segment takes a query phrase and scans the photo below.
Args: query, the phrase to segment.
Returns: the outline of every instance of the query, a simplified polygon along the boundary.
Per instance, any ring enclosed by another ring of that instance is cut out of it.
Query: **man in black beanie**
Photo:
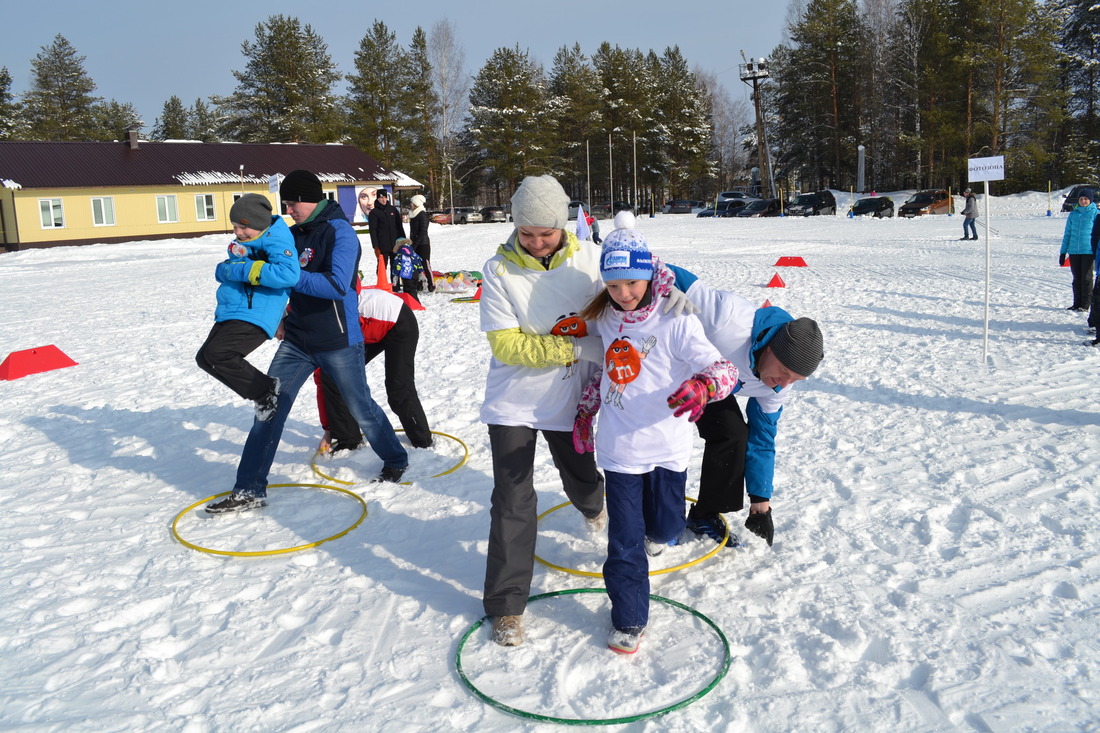
[[[295,169],[283,179],[279,194],[294,224],[291,229],[302,272],[290,295],[288,311],[275,336],[282,340],[267,372],[279,386],[274,414],[265,421],[255,420],[245,444],[232,493],[221,501],[207,505],[206,510],[214,514],[249,510],[266,505],[267,480],[288,414],[303,383],[319,368],[334,381],[370,446],[384,463],[377,480],[398,482],[408,465],[408,458],[384,412],[371,397],[365,374],[363,337],[358,320],[358,298],[356,288],[360,250],[358,238],[340,207],[324,196],[320,180],[311,172]]]
[[[749,496],[750,512],[744,526],[772,546],[774,531],[771,510],[775,461],[775,440],[779,417],[793,385],[814,373],[824,356],[822,335],[817,323],[808,317],[795,319],[779,307],[756,308],[750,301],[733,293],[711,289],[686,270],[669,265],[676,276],[676,285],[696,308],[706,336],[739,371],[739,385],[727,399],[709,403],[696,426],[705,443],[698,500],[689,510],[688,528],[722,543],[726,530],[720,514],[743,510],[745,494]],[[736,547],[740,542],[732,531],[726,547]],[[736,397],[748,398],[743,414]]]
[[[400,212],[389,202],[389,192],[384,188],[378,188],[375,204],[368,217],[370,238],[376,254],[382,254],[395,293],[400,291],[400,280],[394,276],[391,267],[396,240],[406,237]]]

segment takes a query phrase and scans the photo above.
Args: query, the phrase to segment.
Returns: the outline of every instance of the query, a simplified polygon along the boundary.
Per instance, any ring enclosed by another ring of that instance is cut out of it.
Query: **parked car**
[[[1094,184],[1075,185],[1070,191],[1063,203],[1061,209],[1064,212],[1070,212],[1077,204],[1078,198],[1084,193],[1089,193],[1095,203],[1097,194],[1100,187]]]
[[[458,224],[479,223],[482,221],[482,216],[478,209],[474,207],[463,206],[461,207],[454,207],[454,223]]]
[[[738,211],[745,207],[752,199],[728,199],[718,201],[717,204],[712,204],[707,208],[705,208],[697,214],[697,218],[719,217],[719,218],[736,216]]]
[[[587,212],[589,207],[583,202],[575,200],[569,202],[568,209],[568,220],[576,220],[578,210],[583,208]]]
[[[611,218],[620,211],[633,211],[633,206],[627,202],[619,201],[612,202],[606,202],[592,205],[589,212],[594,218],[603,219]]]
[[[744,190],[734,190],[730,191],[720,192],[717,197],[719,201],[735,199],[750,200],[756,198],[748,193]]]
[[[439,224],[451,224],[451,215],[449,210],[438,210],[429,212],[429,221]]]
[[[894,203],[890,197],[880,196],[860,199],[854,203],[850,210],[851,216],[872,216],[876,218],[889,218],[894,216],[895,212]]]
[[[480,210],[480,214],[483,222],[508,222],[508,216],[503,207],[497,206],[491,206],[489,207],[485,207]]]
[[[766,199],[759,199],[753,200],[739,210],[736,215],[738,217],[773,217],[780,216],[781,210],[779,199],[771,198]]]
[[[790,204],[787,209],[787,214],[793,216],[830,215],[836,215],[836,203],[835,198],[831,191],[822,190],[816,192],[799,194]]]
[[[672,200],[667,202],[664,211],[667,214],[690,214],[694,208],[697,208],[698,204],[695,200]]]
[[[917,191],[897,210],[898,217],[912,217],[939,214],[944,215],[954,213],[954,202],[948,191],[941,189],[928,189]]]

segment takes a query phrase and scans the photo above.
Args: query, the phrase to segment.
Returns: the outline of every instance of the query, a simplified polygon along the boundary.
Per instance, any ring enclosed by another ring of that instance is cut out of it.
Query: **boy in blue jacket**
[[[282,218],[273,216],[271,203],[262,195],[251,193],[240,197],[231,207],[230,216],[235,238],[228,248],[229,258],[216,266],[215,277],[220,284],[216,294],[215,323],[195,358],[198,366],[243,398],[255,402],[256,419],[267,420],[275,412],[279,382],[251,365],[245,358],[263,343],[274,336],[288,302],[290,289],[299,279],[300,268],[291,233]]]

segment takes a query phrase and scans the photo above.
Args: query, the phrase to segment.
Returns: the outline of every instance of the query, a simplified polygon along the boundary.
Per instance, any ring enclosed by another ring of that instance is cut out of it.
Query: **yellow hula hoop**
[[[446,475],[455,471],[463,465],[468,460],[469,454],[469,448],[462,440],[452,435],[436,431],[428,431],[432,434],[448,438],[457,442],[464,449],[464,454],[461,460],[455,465],[447,470],[429,477],[434,478]],[[323,473],[317,466],[316,461],[317,457],[322,454],[318,449],[311,460],[311,468],[315,475],[322,479],[346,486],[354,485],[359,482],[341,480]],[[412,481],[403,481],[400,485],[410,485]],[[399,429],[394,432],[406,432],[403,430]]]
[[[712,557],[722,550],[730,535],[730,526],[725,517],[719,514],[725,527],[724,539],[712,550],[700,557],[685,563],[667,568],[649,571],[648,575],[653,576],[669,573],[696,565]],[[533,558],[544,566],[572,575],[603,579],[602,572],[585,571],[573,568],[568,568],[551,563],[536,554]],[[567,501],[551,508],[538,515],[537,522],[551,513],[567,506],[572,506],[571,502]],[[698,500],[691,497],[686,497],[687,501],[694,503]]]
[[[262,551],[229,551],[207,548],[187,541],[178,533],[178,524],[181,518],[195,508],[217,498],[228,495],[233,492],[223,492],[201,500],[190,505],[177,514],[171,525],[171,533],[176,540],[186,547],[207,554],[238,557],[253,557],[285,554],[312,548],[345,535],[358,527],[366,517],[368,513],[366,502],[358,494],[339,487],[316,484],[288,483],[286,484],[270,484],[267,488],[283,488],[298,487],[323,489],[340,492],[354,498],[361,505],[362,511],[358,518],[352,525],[338,533],[317,541],[288,548]]]

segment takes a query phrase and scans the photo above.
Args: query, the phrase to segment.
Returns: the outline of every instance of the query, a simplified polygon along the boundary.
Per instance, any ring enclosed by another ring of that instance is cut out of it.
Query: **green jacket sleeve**
[[[534,368],[543,368],[563,366],[576,361],[573,338],[566,336],[524,334],[519,327],[486,332],[493,357],[504,364]]]

